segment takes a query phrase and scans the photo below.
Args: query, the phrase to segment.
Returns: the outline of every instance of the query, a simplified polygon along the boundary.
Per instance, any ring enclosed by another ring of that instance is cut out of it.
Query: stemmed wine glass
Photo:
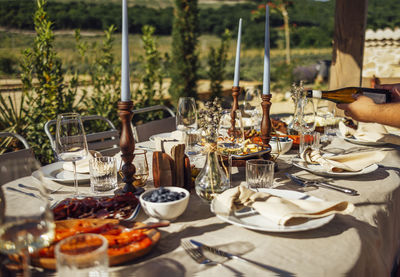
[[[198,135],[197,132],[198,127],[197,124],[197,112],[195,100],[193,97],[180,97],[178,103],[178,107],[177,111],[176,120],[177,129],[186,132],[186,154],[191,158],[199,153],[199,149],[200,148],[196,147]]]
[[[31,254],[41,248],[49,246],[54,239],[54,231],[55,227],[54,223],[53,214],[50,209],[47,191],[43,184],[42,173],[40,169],[40,165],[35,158],[19,158],[8,162],[7,171],[15,171],[15,173],[23,167],[31,172],[35,172],[35,178],[31,178],[30,185],[35,186],[37,190],[35,193],[29,196],[9,190],[4,189],[9,186],[12,187],[12,184],[4,184],[0,190],[0,252],[9,255],[19,255],[23,271],[23,276],[31,276],[29,268]]]
[[[57,116],[56,134],[55,147],[55,151],[59,160],[65,161],[72,162],[74,171],[74,185],[75,191],[74,195],[79,196],[78,183],[76,169],[76,163],[77,161],[85,158],[88,154],[88,148],[87,144],[86,137],[83,125],[80,114],[74,113],[64,113]]]
[[[221,114],[218,130],[218,138],[217,145],[218,151],[223,155],[227,155],[229,167],[228,165],[229,182],[231,187],[231,177],[232,159],[232,155],[236,154],[241,153],[243,149],[244,135],[244,131],[241,112],[240,110],[235,110],[235,131],[230,130],[232,126],[231,125],[231,110],[223,110]]]
[[[313,132],[314,132],[316,124],[316,112],[314,104],[312,100],[312,99],[307,98],[303,98],[299,101],[302,101],[299,124],[300,140],[299,154],[300,154],[305,150],[305,146],[314,140]]]

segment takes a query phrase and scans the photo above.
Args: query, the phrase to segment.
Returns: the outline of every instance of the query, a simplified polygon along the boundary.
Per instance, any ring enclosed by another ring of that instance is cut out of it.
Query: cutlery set
[[[297,184],[303,187],[312,186],[335,190],[344,193],[349,194],[354,196],[359,194],[356,190],[327,183],[328,182],[323,182],[315,180],[310,180],[297,176],[287,173],[285,173],[286,177],[287,177]]]

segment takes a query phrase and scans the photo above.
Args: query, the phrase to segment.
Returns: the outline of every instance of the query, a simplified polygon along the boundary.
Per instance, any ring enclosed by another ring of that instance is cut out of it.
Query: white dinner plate
[[[41,170],[43,174],[43,178],[62,183],[71,184],[75,183],[74,182],[74,173],[70,171],[67,171],[63,169],[63,163],[65,162],[57,162],[41,167]],[[77,178],[78,182],[85,182],[90,180],[90,174],[77,173]],[[32,176],[38,179],[38,172],[36,171],[32,173]]]
[[[154,142],[156,137],[158,137],[162,139],[167,139],[171,137],[171,132],[165,132],[167,133],[162,133],[153,135],[149,137],[149,141],[150,141]]]
[[[366,141],[357,139],[353,137],[347,137],[343,136],[339,131],[337,134],[338,137],[343,139],[349,142],[360,145],[369,146],[378,146],[388,144],[385,142],[380,142]]]
[[[361,175],[367,174],[372,172],[379,168],[377,164],[373,164],[367,167],[362,170],[354,172],[345,171],[343,172],[329,172],[320,165],[318,164],[309,164],[302,160],[303,159],[296,158],[292,160],[292,164],[300,168],[308,171],[317,175],[323,176],[334,177],[347,177]]]
[[[274,232],[295,232],[309,230],[317,228],[322,226],[328,223],[334,218],[334,214],[329,215],[325,217],[314,219],[309,220],[306,222],[301,224],[290,226],[279,225],[265,217],[261,216],[259,213],[252,209],[248,208],[235,212],[231,215],[227,216],[215,215],[222,220],[231,224],[249,229],[261,231]],[[287,190],[269,189],[261,188],[257,191],[269,193],[280,197],[288,199],[301,199],[313,201],[324,201],[320,199],[300,192]],[[214,200],[211,204],[211,210],[214,214]]]

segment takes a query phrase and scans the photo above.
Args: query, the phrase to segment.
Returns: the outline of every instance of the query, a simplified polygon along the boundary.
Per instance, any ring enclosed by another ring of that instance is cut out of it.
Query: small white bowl
[[[164,202],[160,203],[147,201],[143,199],[144,196],[149,195],[154,191],[158,189],[156,188],[147,190],[141,195],[139,199],[142,207],[146,214],[151,217],[164,220],[168,220],[172,221],[181,215],[186,210],[189,200],[190,193],[186,189],[178,187],[163,187],[165,188],[179,193],[184,192],[186,196],[178,200],[168,202]]]
[[[280,155],[284,154],[290,150],[293,144],[293,140],[289,138],[289,140],[287,141],[279,141],[280,145],[280,149],[281,151],[279,153]],[[274,154],[278,154],[278,149],[278,145],[276,140],[271,140],[269,143],[271,147],[271,153]]]

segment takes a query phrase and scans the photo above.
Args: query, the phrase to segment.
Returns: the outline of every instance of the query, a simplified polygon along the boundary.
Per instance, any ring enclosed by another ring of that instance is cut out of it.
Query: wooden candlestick
[[[271,104],[270,100],[271,98],[271,94],[265,95],[264,93],[262,96],[262,100],[261,107],[262,105],[263,114],[261,124],[261,138],[264,146],[266,147],[270,147],[269,142],[271,138],[271,129],[270,110]]]
[[[238,97],[240,93],[240,86],[233,86],[232,89],[232,93],[233,101],[231,113],[231,127],[228,131],[229,136],[230,135],[234,135],[236,132],[235,122],[236,120],[236,111],[237,111],[239,107],[238,102]]]
[[[131,123],[133,116],[133,101],[119,101],[118,106],[119,114],[121,121],[120,148],[122,153],[121,157],[123,161],[122,171],[123,175],[123,181],[125,184],[122,190],[122,193],[131,192],[135,193],[136,189],[133,184],[135,171],[135,167],[132,163],[134,156],[135,145]]]

